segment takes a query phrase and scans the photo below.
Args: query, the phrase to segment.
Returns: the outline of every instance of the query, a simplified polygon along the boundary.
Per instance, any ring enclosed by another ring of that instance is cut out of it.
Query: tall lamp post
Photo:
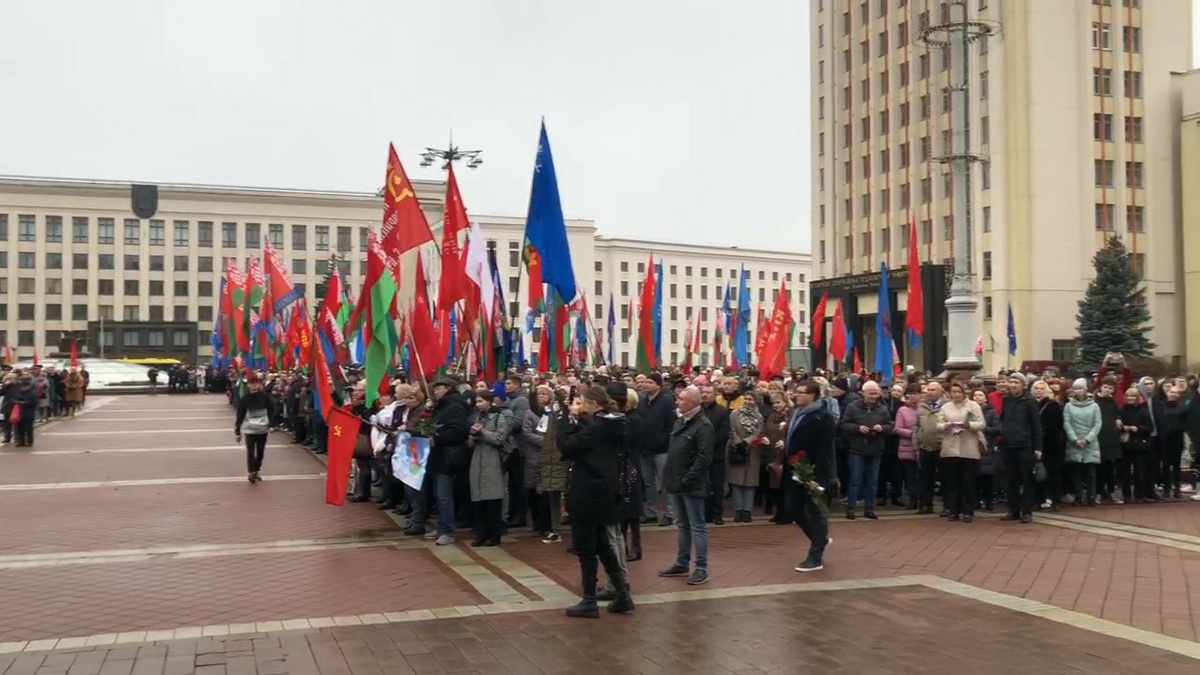
[[[447,148],[440,149],[427,146],[421,156],[420,167],[431,167],[436,160],[442,162],[441,169],[446,170],[455,162],[465,159],[467,168],[474,169],[482,165],[481,150],[463,150],[458,146],[454,145],[451,134],[451,139]]]
[[[950,22],[924,27],[919,38],[927,47],[948,50],[952,66],[950,86],[951,94],[951,149],[937,161],[949,165],[952,174],[953,268],[949,296],[946,301],[948,342],[948,357],[944,367],[944,377],[956,372],[968,376],[981,371],[981,365],[974,355],[974,344],[982,329],[978,313],[979,302],[973,269],[972,224],[972,168],[974,164],[988,161],[985,156],[972,151],[970,127],[971,115],[969,92],[971,44],[987,39],[998,31],[998,25],[992,22],[971,21],[966,0],[950,0]]]

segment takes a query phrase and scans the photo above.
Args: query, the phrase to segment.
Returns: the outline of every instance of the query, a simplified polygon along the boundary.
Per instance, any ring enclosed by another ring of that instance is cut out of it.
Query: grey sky
[[[199,4],[142,0],[3,0],[0,11],[0,173],[357,190],[381,186],[388,140],[394,142],[413,178],[439,178],[442,172],[417,166],[424,145],[444,144],[452,127],[459,144],[484,150],[484,166],[459,175],[467,207],[477,213],[524,215],[540,116],[546,116],[567,216],[594,218],[604,235],[809,249],[808,10],[804,1],[619,0],[597,3],[574,0],[208,0]]]

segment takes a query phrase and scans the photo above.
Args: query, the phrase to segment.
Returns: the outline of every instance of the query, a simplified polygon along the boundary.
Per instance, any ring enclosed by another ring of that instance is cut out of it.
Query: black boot
[[[613,602],[608,605],[607,611],[611,613],[629,613],[635,610],[635,605],[630,590],[629,585],[625,583],[623,592],[617,593]]]
[[[611,580],[596,593],[596,600],[599,602],[609,602],[615,600],[617,596],[617,594]]]
[[[599,618],[599,608],[597,602],[597,585],[598,561],[595,556],[581,556],[579,559],[580,563],[582,580],[582,598],[579,603],[568,607],[565,611],[566,616],[573,618]]]

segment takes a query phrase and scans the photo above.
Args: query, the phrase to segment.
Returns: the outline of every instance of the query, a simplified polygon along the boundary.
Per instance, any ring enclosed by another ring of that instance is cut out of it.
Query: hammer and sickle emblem
[[[335,425],[332,429],[335,436],[340,437],[342,434],[342,429],[340,425]]]
[[[393,175],[390,182],[390,188],[394,201],[398,203],[409,197],[413,197],[414,195],[410,188],[403,185],[403,181],[399,176]]]

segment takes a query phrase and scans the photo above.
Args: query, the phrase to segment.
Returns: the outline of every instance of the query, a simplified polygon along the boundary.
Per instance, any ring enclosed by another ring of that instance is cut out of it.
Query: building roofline
[[[643,248],[650,247],[671,249],[678,248],[694,251],[698,249],[706,251],[721,252],[735,251],[739,253],[766,256],[785,256],[790,257],[811,258],[811,252],[806,251],[752,248],[737,246],[673,242],[654,239],[638,239],[622,237],[610,237],[599,235],[595,238],[597,247],[604,245],[623,248]]]
[[[124,189],[135,184],[156,185],[160,190],[191,193],[248,196],[266,196],[279,197],[290,196],[316,198],[322,197],[344,199],[353,198],[376,199],[377,192],[327,190],[279,187],[237,186],[216,184],[163,182],[105,179],[92,179],[12,175],[0,175],[0,186],[54,189],[60,188]],[[412,180],[413,186],[440,190],[446,184],[442,181]]]

